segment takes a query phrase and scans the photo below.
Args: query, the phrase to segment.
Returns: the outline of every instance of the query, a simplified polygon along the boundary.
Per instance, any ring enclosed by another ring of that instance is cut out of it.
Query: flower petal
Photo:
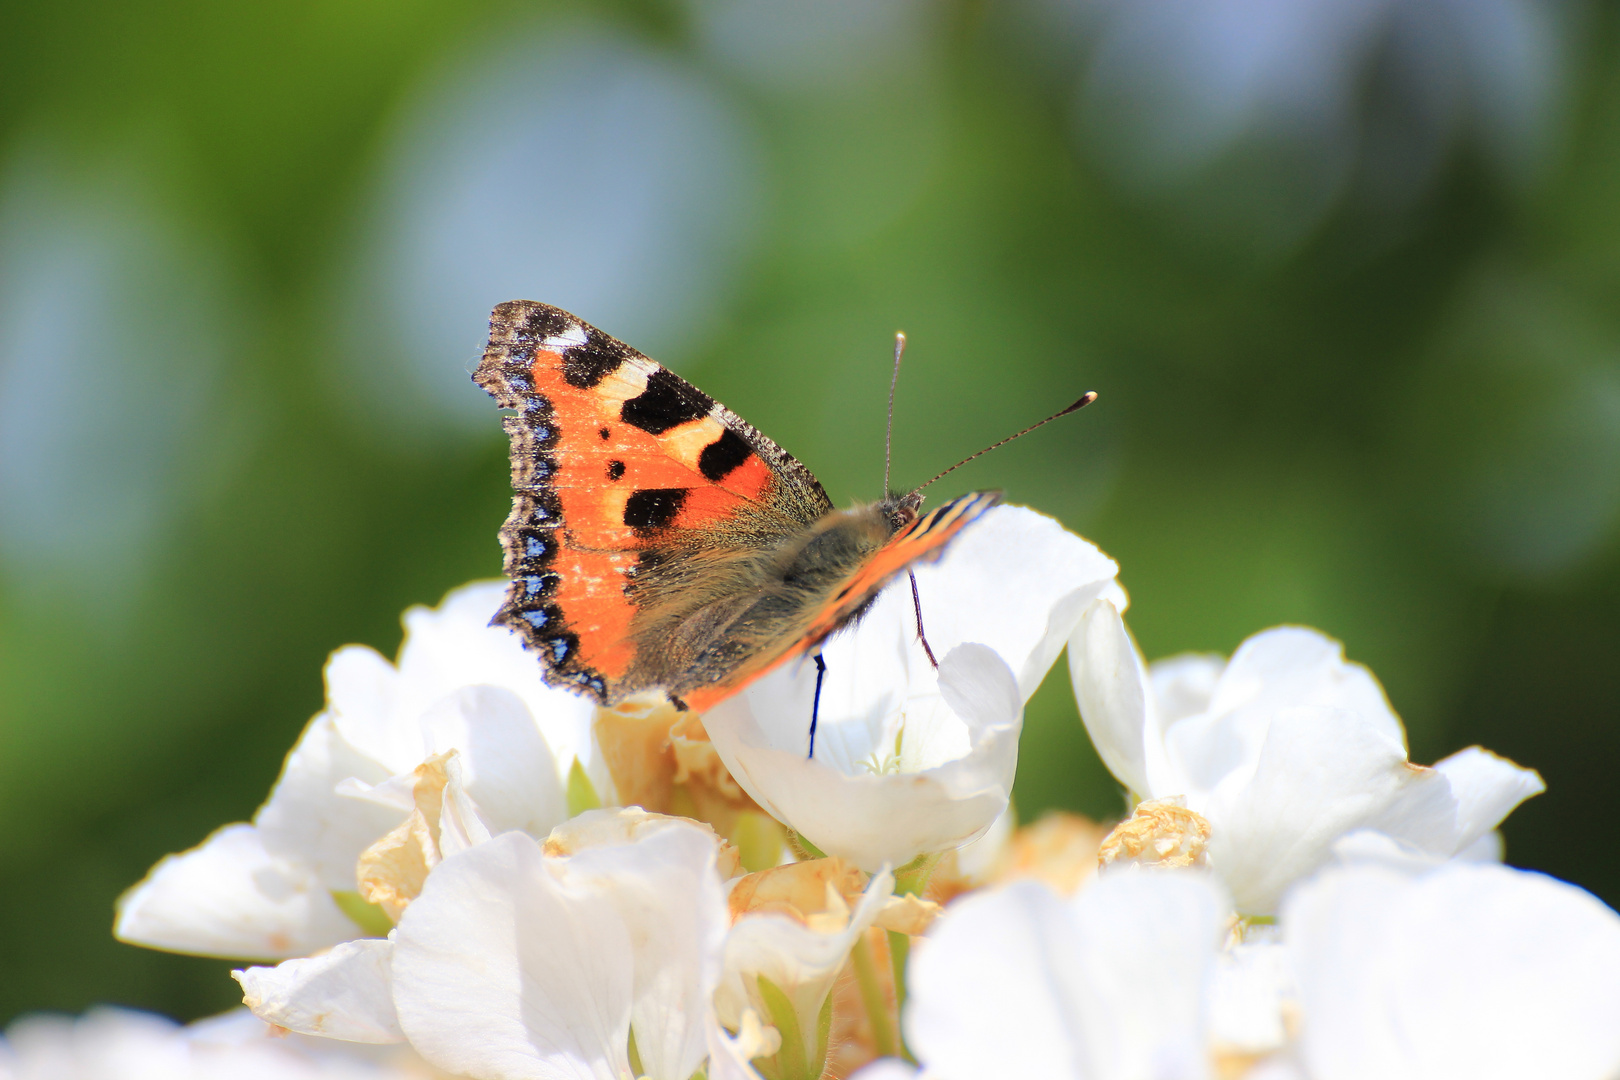
[[[1454,835],[1454,804],[1445,778],[1435,771],[1409,765],[1401,742],[1391,738],[1382,724],[1354,711],[1320,708],[1283,708],[1272,717],[1252,774],[1234,773],[1224,780],[1203,809],[1212,826],[1210,863],[1231,891],[1239,912],[1252,915],[1270,915],[1288,884],[1314,870],[1327,859],[1332,841],[1355,828],[1373,827],[1421,844]]]
[[[263,1021],[303,1034],[364,1043],[391,1043],[404,1041],[392,999],[390,966],[394,951],[393,942],[381,939],[348,941],[317,957],[289,960],[273,968],[256,967],[231,973],[243,988],[245,1005]]]
[[[673,818],[666,827],[650,831],[633,843],[585,849],[567,861],[566,877],[571,884],[594,887],[602,904],[617,911],[635,944],[632,1026],[644,1074],[654,1080],[687,1080],[706,1057],[711,1002],[721,977],[721,965],[729,918],[716,863],[718,841],[711,831]]]
[[[871,927],[894,891],[893,875],[884,870],[874,876],[838,926],[819,925],[816,918],[805,921],[770,909],[740,916],[725,940],[725,979],[715,999],[720,1020],[735,1026],[749,1006],[762,1009],[755,990],[762,975],[785,994],[812,1038],[819,1013],[858,937]]]
[[[1098,875],[1066,902],[1075,935],[1075,959],[1082,974],[1082,993],[1073,1006],[1083,1028],[1090,1076],[1192,1078],[1206,1075],[1205,988],[1212,979],[1219,943],[1225,930],[1229,903],[1210,877],[1195,873],[1124,872]]]
[[[1453,852],[1461,853],[1488,835],[1524,800],[1545,791],[1545,785],[1538,773],[1521,767],[1480,747],[1476,746],[1462,750],[1437,763],[1435,769],[1446,777],[1457,805],[1457,836],[1453,844]]]
[[[923,1061],[926,1075],[943,1077],[1020,1076],[1090,1080],[1137,1076],[1198,1077],[1206,1074],[1203,1022],[1203,990],[1214,964],[1224,905],[1217,889],[1201,874],[1120,873],[1101,875],[1066,903],[1039,882],[1020,881],[997,891],[970,895],[953,904],[916,952],[908,979],[909,998],[904,1020],[909,1043]]]
[[[1248,1056],[1272,1053],[1284,1047],[1289,1040],[1287,1020],[1294,992],[1285,949],[1276,940],[1240,943],[1220,953],[1209,995],[1211,1037],[1220,1051]]]
[[[358,751],[386,768],[386,776],[407,773],[433,751],[419,721],[424,713],[460,688],[482,684],[516,693],[541,731],[554,759],[566,769],[577,755],[600,790],[608,778],[592,749],[590,726],[595,706],[585,698],[544,685],[537,662],[507,628],[489,625],[505,594],[505,582],[479,582],[451,591],[437,608],[414,606],[404,614],[405,636],[396,666],[369,648],[352,645],[333,654],[326,671],[329,708],[343,737]]]
[[[1533,1076],[1601,1079],[1620,1072],[1620,916],[1583,890],[1541,875],[1492,865],[1450,862],[1424,875],[1368,864],[1330,869],[1290,893],[1281,921],[1304,1012],[1301,1054],[1314,1080],[1335,1080],[1376,1076],[1390,1080],[1488,1080]]]
[[[952,904],[911,958],[907,979],[909,997],[903,1018],[908,1044],[931,1070],[946,1078],[1021,1076],[1089,1080],[1089,1074],[1075,1070],[1078,1033],[1064,1004],[1073,998],[1073,984],[1080,976],[1071,963],[1073,943],[1064,903],[1042,884],[1023,880],[996,891],[970,894]]]
[[[1119,568],[1094,545],[1066,530],[1058,521],[1025,507],[1005,505],[992,509],[955,539],[939,562],[915,567],[926,632],[937,657],[966,642],[980,642],[997,652],[1015,672],[1024,700],[1032,695],[1059,654],[1082,611],[1099,596],[1109,597],[1123,610],[1127,598],[1114,580]],[[900,611],[902,622],[913,617],[909,583],[902,577],[886,589],[880,603],[890,602]]]
[[[901,865],[918,855],[951,849],[983,834],[1007,805],[1015,767],[1022,708],[996,715],[995,709],[1011,709],[1018,697],[1008,689],[1014,680],[1004,663],[991,664],[982,646],[953,650],[942,659],[940,680],[953,683],[953,692],[976,713],[971,724],[950,710],[939,690],[931,701],[935,711],[906,712],[904,740],[916,737],[928,744],[927,723],[955,724],[969,747],[962,757],[916,772],[876,771],[853,763],[847,772],[831,763],[835,755],[818,748],[816,759],[807,759],[801,749],[775,746],[766,725],[780,726],[780,717],[762,716],[756,709],[773,704],[771,696],[746,691],[712,709],[704,721],[715,747],[738,784],[773,817],[801,833],[825,853],[839,856],[871,872],[886,864]],[[808,718],[809,700],[805,698],[803,715]]]
[[[353,778],[364,788],[383,783],[392,775],[383,765],[356,750],[339,734],[333,715],[329,712],[314,717],[291,751],[267,803],[257,812],[254,820],[267,850],[284,860],[311,866],[327,889],[343,891],[355,888],[355,863],[361,852],[404,819],[409,810],[337,793],[340,784]]]
[[[1148,676],[1157,705],[1160,725],[1167,726],[1181,719],[1207,711],[1216,686],[1227,664],[1226,659],[1217,654],[1186,653],[1155,661],[1148,666]]]
[[[758,1016],[750,1013],[743,1018],[742,1026],[737,1036],[733,1037],[717,1023],[711,1022],[708,1027],[709,1060],[707,1070],[708,1080],[761,1080],[760,1075],[751,1063],[753,1057],[768,1056],[776,1051],[770,1049]]]
[[[278,860],[267,854],[259,832],[253,825],[235,824],[219,829],[196,848],[164,859],[118,900],[115,936],[128,943],[178,952],[243,959],[277,959],[301,955],[359,936],[363,932],[339,910],[326,888],[307,869]]]
[[[593,752],[591,733],[594,705],[588,698],[544,684],[536,658],[524,649],[516,633],[490,623],[506,594],[506,581],[472,583],[449,592],[437,608],[413,607],[403,617],[406,633],[398,664],[402,694],[426,707],[462,686],[480,684],[505,688],[522,699],[556,761],[565,768],[578,756],[601,791],[607,776]]]
[[[1099,599],[1086,608],[1069,642],[1070,675],[1082,720],[1104,765],[1130,791],[1144,797],[1156,793],[1149,783],[1147,756],[1149,740],[1157,741],[1157,733],[1149,731],[1150,690],[1145,667],[1116,608],[1107,599]],[[1168,790],[1160,794],[1177,794]]]
[[[482,1080],[604,1080],[628,1073],[627,1048],[633,999],[633,958],[630,938],[619,916],[588,883],[570,881],[552,872],[536,841],[522,833],[507,833],[444,861],[430,876],[421,894],[405,912],[395,933],[394,988],[401,1026],[418,1052],[442,1069]]]
[[[1208,712],[1221,714],[1244,710],[1267,716],[1280,708],[1315,706],[1346,709],[1360,714],[1379,731],[1404,745],[1404,729],[1390,706],[1380,684],[1365,666],[1346,661],[1341,643],[1310,627],[1282,626],[1255,633],[1241,644],[1222,672],[1212,694]]]
[[[544,737],[522,699],[511,690],[495,686],[483,685],[461,687],[429,708],[420,722],[429,755],[458,750],[463,788],[492,834],[518,829],[541,838],[568,817],[561,773]]]

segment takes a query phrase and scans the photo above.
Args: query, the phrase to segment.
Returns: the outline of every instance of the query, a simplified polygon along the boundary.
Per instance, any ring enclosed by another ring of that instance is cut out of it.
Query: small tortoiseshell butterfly
[[[658,363],[560,309],[535,302],[514,300],[493,309],[488,347],[473,377],[503,407],[518,411],[503,421],[510,438],[514,506],[500,533],[511,588],[494,621],[515,629],[539,657],[547,684],[576,690],[610,706],[639,691],[660,690],[679,706],[703,711],[857,619],[888,581],[915,561],[937,558],[958,531],[1001,500],[999,492],[972,492],[921,516],[922,494],[890,494],[875,503],[838,511],[808,469],[748,423]]]

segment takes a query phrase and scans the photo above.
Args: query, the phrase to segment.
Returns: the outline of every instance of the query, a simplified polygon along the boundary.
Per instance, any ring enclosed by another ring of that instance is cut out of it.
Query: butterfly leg
[[[813,760],[815,740],[819,711],[819,702],[826,666],[822,655],[818,652],[813,655],[817,671],[816,682],[809,736],[809,750],[808,757]]]
[[[917,583],[914,573],[908,569],[908,573],[914,605],[918,640],[920,641],[927,657],[936,672],[940,667],[927,639],[924,630]]]

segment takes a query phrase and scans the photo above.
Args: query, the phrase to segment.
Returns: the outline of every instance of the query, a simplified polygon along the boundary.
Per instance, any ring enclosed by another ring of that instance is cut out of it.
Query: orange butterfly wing
[[[756,540],[806,527],[832,508],[815,477],[781,448],[708,396],[642,354],[559,309],[531,301],[500,304],[492,313],[489,343],[473,379],[504,407],[518,411],[503,422],[510,439],[514,506],[502,530],[505,572],[512,583],[496,621],[514,628],[540,657],[546,682],[588,693],[605,705],[645,687],[628,683],[638,656],[631,630],[638,609],[631,597],[637,578],[659,554],[657,538],[675,530],[727,539],[726,522],[745,515]]]

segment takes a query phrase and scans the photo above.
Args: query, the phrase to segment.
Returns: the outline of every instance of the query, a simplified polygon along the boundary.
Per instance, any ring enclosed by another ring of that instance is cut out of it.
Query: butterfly
[[[660,691],[679,707],[703,711],[795,657],[812,655],[823,672],[818,647],[828,636],[856,621],[890,579],[919,561],[937,559],[960,531],[1000,501],[1001,493],[982,491],[958,497],[924,514],[919,490],[838,511],[808,468],[740,417],[661,365],[563,310],[533,301],[511,301],[493,309],[488,346],[472,378],[504,408],[516,411],[502,421],[510,439],[513,506],[500,532],[509,591],[493,622],[515,630],[540,660],[544,680],[612,705],[643,691]]]

